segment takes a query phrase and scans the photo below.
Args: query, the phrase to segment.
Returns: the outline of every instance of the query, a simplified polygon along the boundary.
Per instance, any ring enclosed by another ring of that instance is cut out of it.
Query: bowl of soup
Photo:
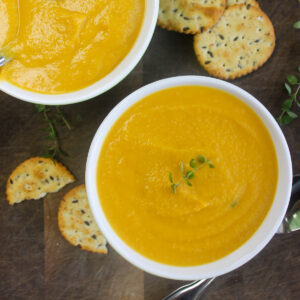
[[[128,261],[145,271],[163,277],[180,280],[192,280],[218,276],[237,268],[247,262],[266,246],[276,232],[285,214],[289,202],[292,180],[292,168],[289,150],[282,132],[276,121],[264,106],[250,94],[233,84],[212,78],[197,76],[181,76],[158,81],[139,89],[124,99],[110,112],[97,131],[90,147],[86,168],[86,185],[90,206],[96,221],[111,246]]]
[[[0,16],[1,20],[0,39],[0,51],[12,60],[0,69],[0,90],[19,99],[35,103],[51,105],[69,104],[86,100],[94,97],[110,89],[127,76],[140,60],[151,40],[156,24],[159,2],[158,0],[115,0],[108,1],[102,0],[97,1],[93,0],[64,0],[60,1],[46,0],[0,0]]]

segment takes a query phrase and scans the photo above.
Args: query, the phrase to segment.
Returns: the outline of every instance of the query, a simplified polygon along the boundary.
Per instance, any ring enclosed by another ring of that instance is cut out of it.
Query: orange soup
[[[70,92],[89,86],[107,75],[123,60],[133,46],[140,31],[144,16],[145,0],[20,0],[18,10],[18,0],[0,0],[0,50],[4,51],[5,55],[12,57],[12,61],[0,69],[0,79],[10,82],[22,88],[42,93],[53,94]]]
[[[229,254],[246,242],[255,232],[263,221],[271,206],[276,190],[278,173],[277,160],[274,145],[266,128],[254,111],[241,101],[229,94],[219,90],[200,86],[184,86],[163,90],[146,97],[127,110],[116,122],[106,137],[99,157],[97,178],[100,201],[108,221],[123,241],[139,253],[157,262],[178,266],[192,266],[212,262]]]

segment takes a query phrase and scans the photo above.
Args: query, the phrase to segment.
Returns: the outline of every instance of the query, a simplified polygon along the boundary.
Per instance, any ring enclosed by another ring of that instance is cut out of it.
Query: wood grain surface
[[[34,105],[20,101],[0,92],[0,248],[0,299],[92,299],[115,300],[153,300],[160,299],[182,284],[182,282],[159,278],[143,272],[128,263],[109,247],[109,254],[105,256],[86,252],[70,245],[62,238],[57,226],[57,210],[59,202],[65,193],[73,187],[84,182],[85,164],[90,143],[99,125],[112,108],[127,95],[145,84],[167,77],[181,75],[207,75],[198,63],[193,52],[192,37],[156,28],[152,41],[142,60],[126,79],[108,92],[92,100],[61,108],[72,123],[73,130],[69,131],[62,126],[58,127],[62,148],[70,155],[61,159],[76,176],[77,181],[57,193],[46,196],[43,200],[33,201],[26,201],[13,207],[9,206],[5,198],[5,186],[8,175],[19,163],[32,156],[40,155],[47,146],[49,141],[45,139],[44,123],[36,112]],[[238,269],[215,280],[203,296],[203,300],[234,299],[250,300],[257,299],[300,299],[300,231],[292,234],[275,236],[262,252],[248,263]],[[232,82],[249,92],[262,102],[274,116],[278,116],[282,101],[288,97],[283,85],[286,74],[297,74],[297,68],[300,64],[300,31],[293,29],[292,24],[300,18],[300,5],[297,0],[264,0],[259,3],[273,22],[277,37],[277,46],[271,58],[260,70]],[[288,126],[282,127],[292,154],[294,173],[300,173],[300,118]]]

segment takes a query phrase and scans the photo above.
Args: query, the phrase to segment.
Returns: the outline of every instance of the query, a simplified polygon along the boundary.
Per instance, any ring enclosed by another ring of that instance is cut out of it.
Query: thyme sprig
[[[174,194],[176,194],[177,189],[181,184],[185,183],[189,186],[192,186],[192,183],[189,181],[194,178],[195,174],[195,172],[206,165],[207,165],[211,168],[215,168],[211,160],[208,160],[205,156],[199,155],[195,158],[197,159],[193,158],[191,159],[189,164],[192,169],[190,170],[185,171],[183,162],[180,162],[180,170],[182,177],[182,178],[178,183],[174,183],[172,173],[169,173],[169,180],[171,183],[171,189]]]
[[[283,102],[281,110],[282,110],[280,115],[277,120],[280,125],[284,125],[288,124],[299,116],[296,113],[292,111],[293,105],[296,104],[300,109],[300,104],[298,100],[297,101],[297,96],[300,89],[300,82],[296,76],[292,75],[288,75],[286,79],[287,82],[285,82],[285,87],[290,97]],[[298,69],[299,73],[300,71],[300,66]]]
[[[290,123],[299,116],[294,112],[290,109],[292,108],[294,103],[300,108],[300,105],[297,99],[297,95],[300,89],[300,82],[296,76],[292,75],[288,75],[286,79],[288,81],[286,82],[285,83],[285,87],[289,95],[289,98],[284,101],[282,105],[281,113],[277,120],[280,125],[286,125]],[[293,24],[294,29],[300,29],[300,19]],[[295,86],[295,89],[293,93],[293,88],[290,86]],[[298,71],[300,72],[300,67],[298,67]],[[297,1],[300,3],[300,0]]]
[[[47,124],[48,126],[46,130],[48,134],[47,138],[51,140],[52,142],[50,146],[48,146],[43,156],[49,158],[53,160],[59,155],[67,155],[67,153],[62,150],[59,142],[58,133],[56,128],[58,123],[58,121],[60,121],[70,130],[71,130],[71,126],[70,124],[62,112],[59,106],[55,106],[55,112],[53,112],[50,108],[45,105],[42,105],[39,104],[35,105],[37,112],[41,114],[43,118],[43,119]],[[55,113],[55,117],[51,119],[50,114],[51,112]]]

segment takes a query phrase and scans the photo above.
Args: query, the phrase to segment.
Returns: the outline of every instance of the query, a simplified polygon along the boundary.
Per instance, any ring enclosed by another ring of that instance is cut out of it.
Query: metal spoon
[[[278,233],[289,233],[300,229],[300,174],[293,176],[293,183],[291,197],[289,206],[285,217],[278,230]],[[167,296],[161,300],[199,300],[201,296],[209,285],[215,278],[209,278],[195,281],[185,285],[177,289]]]
[[[1,67],[10,61],[11,59],[4,57],[6,56],[1,56],[0,54],[0,67]]]
[[[10,48],[11,43],[15,42],[14,41],[10,41],[2,50],[1,48],[0,55],[0,67],[1,67],[7,63],[11,60],[11,58],[5,55],[6,50]],[[16,0],[16,5],[18,18],[18,22],[16,34],[15,38],[16,40],[19,34],[20,28],[20,7],[19,0]]]

